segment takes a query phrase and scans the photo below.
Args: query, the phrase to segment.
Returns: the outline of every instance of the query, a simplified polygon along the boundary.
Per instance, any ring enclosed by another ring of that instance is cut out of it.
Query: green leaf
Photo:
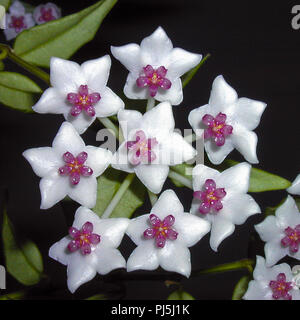
[[[3,221],[2,238],[3,236],[4,253],[6,262],[6,268],[9,273],[17,280],[21,283],[25,285],[32,285],[37,284],[40,280],[43,269],[43,264],[42,257],[36,245],[32,241],[28,240],[22,240],[22,245],[19,245],[16,239],[14,234],[13,227],[7,215],[6,210],[4,210]]]
[[[190,180],[192,180],[192,172],[193,166],[186,163],[181,163],[183,164],[176,165],[171,167],[172,170],[178,173],[186,178]],[[172,178],[169,179],[176,185],[174,186],[180,187],[184,187],[184,185],[178,181]]]
[[[210,54],[207,54],[200,62],[200,63],[184,75],[183,74],[182,81],[182,87],[184,88],[192,79],[198,71],[199,69],[206,61],[210,56]]]
[[[3,71],[5,68],[4,62],[2,61],[0,61],[0,71]]]
[[[294,199],[296,200],[295,201],[299,211],[300,211],[300,198],[298,197]]]
[[[18,35],[14,44],[14,52],[23,59],[33,64],[44,67],[49,67],[50,58],[53,56],[67,59],[75,53],[82,46],[93,39],[100,25],[105,17],[118,0],[103,0],[77,13],[39,25],[24,31]]]
[[[6,10],[7,12],[11,4],[11,0],[0,0],[0,5],[4,6]]]
[[[102,294],[98,294],[94,295],[85,299],[86,300],[108,300],[108,297],[106,295]]]
[[[105,172],[105,173],[98,178],[97,203],[93,210],[96,213],[101,216],[111,201],[117,191],[121,185],[126,176],[123,172],[114,169],[110,167]],[[123,217],[130,218],[136,209],[141,206],[144,202],[145,198],[145,188],[143,184],[135,177],[129,188],[128,188],[110,216],[111,217]]]
[[[1,71],[0,74],[0,102],[7,106],[17,109],[24,112],[33,112],[32,107],[35,103],[37,99],[37,94],[40,94],[42,91],[38,85],[33,81],[27,77],[21,74],[13,72]]]
[[[167,299],[168,300],[195,300],[195,298],[191,295],[188,293],[181,290],[177,290],[172,293],[171,293]]]
[[[250,281],[250,277],[248,276],[243,276],[238,282],[235,287],[233,292],[232,299],[233,300],[241,300],[247,290],[249,281]]]
[[[2,295],[0,296],[0,300],[22,300],[25,296],[25,291],[15,291],[17,292],[13,292],[8,294]]]

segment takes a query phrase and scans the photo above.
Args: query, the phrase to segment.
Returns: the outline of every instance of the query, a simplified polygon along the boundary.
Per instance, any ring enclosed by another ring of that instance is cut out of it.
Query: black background
[[[299,83],[300,67],[300,30],[293,30],[291,9],[298,1],[230,1],[120,0],[102,24],[94,40],[80,49],[71,59],[79,63],[110,53],[110,45],[120,46],[131,42],[139,43],[160,25],[164,28],[174,45],[192,52],[204,54],[210,53],[211,57],[200,70],[193,80],[184,90],[184,101],[173,109],[177,127],[181,129],[188,128],[187,116],[192,109],[208,102],[212,82],[217,75],[222,74],[227,82],[235,88],[240,96],[263,101],[268,105],[256,130],[259,138],[257,151],[260,162],[259,167],[284,177],[292,181],[299,172],[299,129],[300,87]],[[108,280],[126,273],[119,271],[114,272],[108,277],[102,278],[98,275],[94,280],[80,287],[73,296],[66,290],[66,268],[48,257],[48,248],[66,234],[68,226],[63,211],[63,206],[59,204],[45,211],[39,209],[40,203],[39,180],[21,154],[28,148],[50,145],[63,119],[61,115],[24,114],[1,106],[0,127],[0,185],[2,191],[8,190],[8,213],[20,236],[29,237],[38,244],[44,259],[45,271],[52,279],[52,291],[37,291],[35,298],[46,299],[79,299],[114,287]],[[218,254],[209,248],[209,235],[205,236],[198,244],[191,249],[193,270],[248,257],[248,243],[254,225],[262,220],[263,216],[258,215],[248,219],[244,225],[237,226],[234,234],[221,243]],[[227,273],[200,277],[182,281],[183,287],[197,299],[230,299],[235,284],[246,271],[236,271]],[[158,281],[148,278],[157,272],[142,272],[148,280],[125,281],[125,299],[165,299],[176,287],[166,287],[163,281]],[[113,58],[109,85],[116,93],[122,90],[128,71]],[[286,195],[285,191],[252,194],[262,208],[275,205]],[[64,16],[83,9],[95,1],[52,1],[61,7]],[[189,190],[176,188],[176,192],[188,212],[193,193]],[[96,145],[95,134],[98,127],[94,126],[82,136],[87,144]],[[120,247],[126,259],[135,247],[127,237]],[[14,279],[8,276],[6,293],[23,288]],[[262,242],[256,241],[250,250],[250,254],[263,254]],[[234,151],[229,157],[240,162],[244,159]],[[149,212],[150,205],[148,199],[139,212]],[[67,208],[70,218],[78,205],[74,204],[72,208]],[[20,70],[8,62],[6,70]],[[0,264],[4,264],[1,244],[0,249]],[[37,6],[42,1],[26,1]],[[171,183],[166,183],[165,188],[174,187]],[[1,34],[1,42],[5,41]]]

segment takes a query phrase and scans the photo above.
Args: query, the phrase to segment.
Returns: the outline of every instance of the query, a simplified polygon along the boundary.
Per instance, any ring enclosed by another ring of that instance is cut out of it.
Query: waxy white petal
[[[235,228],[234,224],[229,220],[225,219],[220,216],[215,218],[211,226],[210,246],[213,250],[217,252],[217,249],[221,242],[228,237],[234,232]]]
[[[142,65],[141,58],[140,50],[140,46],[132,43],[133,44],[129,44],[119,47],[111,46],[111,51],[114,57],[120,61],[129,71],[137,75],[139,74],[141,65]]]
[[[213,82],[212,87],[211,93],[209,101],[209,105],[220,106],[231,104],[232,104],[237,101],[237,97],[238,97],[236,92],[225,80],[222,75],[218,75]]]
[[[126,262],[119,250],[112,248],[107,248],[103,246],[95,249],[95,255],[97,255],[98,262],[96,266],[96,270],[99,274],[103,275],[107,274],[113,270],[121,268],[126,268]]]
[[[79,134],[83,134],[87,129],[94,121],[96,118],[96,116],[92,117],[91,117],[88,115],[86,113],[83,109],[82,111],[79,115],[75,116],[72,116],[69,111],[64,114],[64,117],[67,122],[71,123],[76,130]]]
[[[292,186],[287,189],[288,192],[292,194],[299,195],[300,195],[300,173],[296,178],[292,184]]]
[[[124,103],[120,98],[120,97],[115,94],[110,88],[106,87],[101,93],[101,98],[100,100],[95,106],[96,117],[108,117],[118,113],[119,110],[124,108]]]

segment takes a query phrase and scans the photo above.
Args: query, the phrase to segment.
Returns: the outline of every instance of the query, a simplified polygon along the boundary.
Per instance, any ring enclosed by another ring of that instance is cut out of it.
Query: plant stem
[[[156,202],[158,198],[156,194],[152,193],[151,191],[147,189],[150,201],[152,206],[154,206],[154,205]]]
[[[50,75],[41,69],[27,62],[18,56],[14,53],[12,47],[11,49],[8,45],[2,44],[0,44],[1,56],[3,55],[4,56],[5,54],[2,52],[6,52],[6,56],[9,59],[20,66],[21,67],[29,72],[42,80],[48,85],[50,85]]]
[[[191,180],[172,170],[170,170],[168,176],[168,177],[178,181],[179,182],[185,186],[191,189],[193,189],[192,182]]]
[[[98,118],[98,119],[103,125],[104,126],[112,132],[116,138],[120,140],[121,143],[124,139],[121,135],[121,134],[119,130],[115,124],[108,118]]]
[[[152,109],[155,105],[155,99],[151,97],[150,97],[147,102],[146,111],[148,111]]]
[[[132,182],[135,176],[134,172],[127,175],[127,176],[116,193],[115,194],[109,205],[107,207],[101,217],[102,218],[108,218],[111,214],[117,205],[128,188]]]

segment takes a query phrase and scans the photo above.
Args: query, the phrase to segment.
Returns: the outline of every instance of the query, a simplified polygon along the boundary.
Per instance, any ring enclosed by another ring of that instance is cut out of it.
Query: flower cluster
[[[7,40],[11,40],[24,30],[31,28],[37,24],[41,24],[57,19],[61,17],[61,10],[54,3],[50,3],[42,4],[31,10],[27,12],[23,4],[19,1],[15,0],[9,8],[9,13],[6,14],[6,27],[4,31]]]
[[[124,268],[129,272],[141,269],[154,270],[159,267],[189,277],[191,273],[191,259],[189,247],[193,246],[210,232],[210,247],[216,252],[221,243],[235,231],[235,225],[241,225],[252,215],[261,213],[260,207],[248,192],[250,183],[251,165],[245,161],[220,172],[203,164],[197,164],[192,171],[193,198],[189,212],[185,212],[184,207],[173,190],[166,190],[157,198],[164,185],[174,166],[195,159],[197,152],[176,130],[172,106],[179,105],[183,99],[181,76],[200,63],[202,56],[174,47],[163,29],[159,27],[154,33],[144,39],[140,45],[132,44],[111,48],[112,55],[122,63],[129,71],[124,89],[125,96],[130,99],[148,99],[146,113],[126,108],[124,102],[107,86],[111,65],[109,54],[80,64],[52,56],[50,64],[50,88],[46,89],[32,109],[38,113],[62,114],[65,120],[62,124],[50,147],[28,149],[23,154],[31,165],[34,172],[40,177],[41,209],[48,209],[68,196],[81,205],[76,211],[73,225],[69,229],[68,235],[53,245],[49,251],[49,256],[67,266],[68,287],[72,293],[82,284],[92,279],[97,273],[104,275],[115,269]],[[208,104],[190,111],[188,120],[197,137],[203,137],[206,152],[211,163],[216,165],[221,163],[235,147],[249,163],[259,163],[256,152],[257,136],[254,132],[266,107],[266,103],[246,98],[238,98],[236,91],[220,75],[214,80]],[[299,259],[300,231],[300,216],[293,199],[289,196],[285,203],[271,216],[255,227],[265,243],[266,262],[258,256],[253,278],[244,299],[298,299],[299,294],[289,266],[284,264],[273,266],[286,255]],[[117,191],[102,217],[91,211],[96,206],[98,177],[109,167],[135,175],[155,198],[151,211],[132,219],[108,217],[121,196]],[[119,149],[113,152],[102,147],[86,146],[81,136],[97,118],[105,125],[119,129],[107,118],[112,116],[120,123]],[[61,11],[50,3],[37,7],[33,16],[38,24],[58,18]],[[126,262],[118,248],[125,234],[129,236],[136,246]],[[288,191],[299,195],[299,176]],[[11,15],[18,5],[17,0],[11,9]]]

